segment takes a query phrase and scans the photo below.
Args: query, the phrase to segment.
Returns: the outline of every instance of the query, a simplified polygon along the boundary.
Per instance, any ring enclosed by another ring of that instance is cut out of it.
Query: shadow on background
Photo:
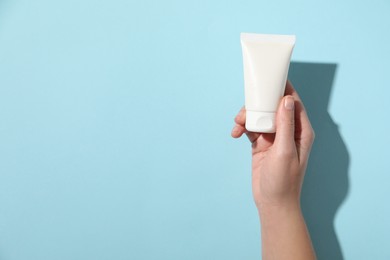
[[[317,255],[318,259],[325,259],[340,260],[344,259],[339,241],[336,234],[334,224],[336,213],[346,197],[349,187],[348,175],[349,159],[349,154],[345,144],[339,132],[338,127],[334,122],[328,112],[328,107],[332,86],[334,80],[337,64],[330,64],[291,62],[289,73],[289,78],[301,97],[304,103],[316,134],[316,138],[312,150],[310,159],[303,186],[301,200],[303,211]]]

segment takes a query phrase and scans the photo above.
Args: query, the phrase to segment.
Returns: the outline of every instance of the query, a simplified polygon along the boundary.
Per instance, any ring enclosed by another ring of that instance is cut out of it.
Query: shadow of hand
[[[300,95],[306,107],[311,122],[316,134],[316,139],[313,146],[303,186],[301,200],[303,211],[311,236],[316,253],[319,259],[326,259],[339,260],[343,259],[342,251],[335,231],[334,222],[337,211],[343,202],[348,192],[349,184],[348,178],[349,156],[346,146],[340,134],[337,126],[333,121],[328,112],[329,99],[337,65],[333,64],[309,63],[292,62],[290,66],[289,77]]]

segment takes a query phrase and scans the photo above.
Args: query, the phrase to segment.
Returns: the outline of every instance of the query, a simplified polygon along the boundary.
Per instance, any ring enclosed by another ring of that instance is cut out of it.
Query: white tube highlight
[[[246,33],[241,33],[241,41],[243,57],[245,92],[246,124],[246,129],[253,132],[271,133],[275,133],[275,113],[280,101],[284,94],[288,71],[291,57],[295,42],[295,35],[273,35]]]

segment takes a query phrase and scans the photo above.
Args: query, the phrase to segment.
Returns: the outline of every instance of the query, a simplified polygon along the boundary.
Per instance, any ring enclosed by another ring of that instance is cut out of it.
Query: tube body
[[[295,35],[269,35],[263,34],[241,33],[241,41],[243,57],[245,92],[246,124],[247,130],[254,132],[271,133],[275,133],[275,114],[279,103],[284,93],[291,56],[295,43]]]

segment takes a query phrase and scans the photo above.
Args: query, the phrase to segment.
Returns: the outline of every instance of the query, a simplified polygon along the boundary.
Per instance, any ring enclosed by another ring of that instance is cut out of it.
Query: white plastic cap
[[[247,130],[252,132],[269,133],[275,133],[275,112],[268,112],[248,111],[247,109],[246,114],[246,128]]]

